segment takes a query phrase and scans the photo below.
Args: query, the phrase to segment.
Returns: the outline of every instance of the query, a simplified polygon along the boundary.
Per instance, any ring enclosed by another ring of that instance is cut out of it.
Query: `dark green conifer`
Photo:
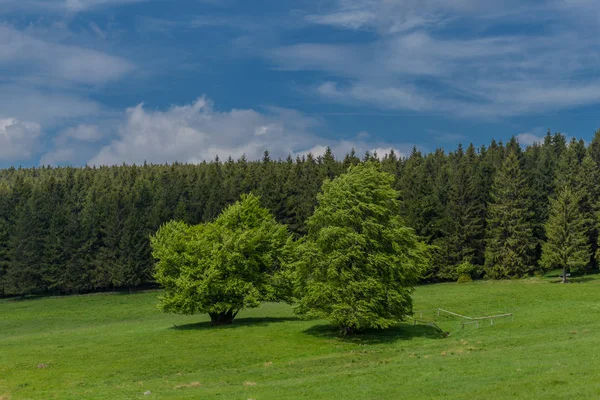
[[[533,235],[533,229],[530,199],[530,189],[525,175],[521,168],[518,152],[514,149],[510,151],[496,175],[492,189],[492,201],[489,205],[487,219],[486,249],[485,256],[485,272],[488,277],[494,279],[521,277],[533,272],[535,261],[532,257],[536,244],[536,240]]]

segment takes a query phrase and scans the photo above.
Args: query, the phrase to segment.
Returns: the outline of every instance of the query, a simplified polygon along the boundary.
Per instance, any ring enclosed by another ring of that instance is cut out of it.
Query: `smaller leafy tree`
[[[292,290],[283,267],[291,239],[286,227],[277,223],[267,209],[261,207],[259,197],[252,195],[243,195],[241,200],[225,209],[215,221],[191,227],[182,222],[173,221],[166,224],[151,238],[153,256],[157,259],[155,279],[166,289],[158,305],[163,311],[184,314],[208,313],[214,325],[230,324],[240,310],[259,306],[262,301],[288,300]]]
[[[562,279],[563,283],[567,283],[567,272],[572,269],[585,268],[590,258],[590,249],[587,236],[586,221],[579,209],[579,199],[569,187],[565,185],[557,194],[556,198],[550,200],[550,216],[545,226],[547,239],[543,245],[541,263],[546,269],[559,268],[563,269]]]
[[[412,313],[412,292],[427,263],[427,246],[420,241],[412,229],[405,226],[399,216],[399,205],[396,192],[392,187],[395,178],[373,163],[369,162],[364,164],[350,167],[347,173],[323,184],[322,191],[318,196],[318,207],[308,221],[308,235],[298,243],[294,275],[297,298],[296,312],[302,316],[326,319],[339,326],[341,332],[346,335],[356,333],[367,328],[383,329],[393,325]]]
[[[473,274],[477,269],[477,267],[468,261],[464,261],[456,267],[456,272],[458,276],[457,283],[465,283],[473,281]]]

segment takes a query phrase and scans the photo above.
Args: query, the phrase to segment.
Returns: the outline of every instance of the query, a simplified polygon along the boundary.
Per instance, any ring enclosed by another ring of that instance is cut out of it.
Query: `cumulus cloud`
[[[536,135],[530,132],[524,132],[526,133],[521,133],[516,136],[517,139],[520,144],[523,145],[527,146],[532,145],[536,143],[543,143],[544,141],[544,137]]]
[[[210,101],[203,97],[191,104],[182,106],[175,106],[165,111],[146,110],[142,104],[127,110],[125,122],[120,126],[118,137],[91,159],[89,163],[97,165],[110,165],[124,162],[133,163],[141,163],[145,161],[159,163],[178,161],[194,163],[213,158],[218,155],[223,158],[230,156],[236,158],[246,155],[249,159],[259,158],[266,149],[274,152],[274,156],[284,156],[304,149],[308,146],[307,137],[311,136],[306,129],[316,125],[317,121],[292,111],[277,110],[271,115],[264,115],[253,110],[236,109],[226,112],[215,111]]]
[[[288,155],[302,155],[310,152],[321,155],[328,145],[338,157],[342,157],[353,148],[360,154],[368,150],[376,150],[381,156],[392,148],[401,154],[403,145],[369,141],[367,136],[359,134],[355,138],[331,139],[316,134],[322,127],[322,121],[293,110],[277,108],[270,108],[263,112],[247,109],[235,109],[225,112],[216,110],[210,100],[202,96],[190,105],[174,106],[167,110],[149,110],[142,104],[128,109],[114,139],[88,160],[90,165],[114,165],[124,163],[168,163],[176,161],[194,163],[213,159],[218,156],[224,159],[230,156],[236,159],[244,155],[249,159],[260,159],[264,151],[268,150],[274,158],[284,158]],[[61,146],[61,153],[53,156],[55,160],[59,157],[64,161],[69,155]],[[53,158],[45,157],[46,161]]]
[[[33,155],[39,143],[42,133],[40,125],[35,123],[19,121],[13,118],[0,119],[0,160],[5,161],[10,161],[28,159]]]
[[[56,166],[66,164],[70,165],[74,163],[79,157],[77,149],[74,147],[59,147],[43,155],[38,163],[42,166]]]
[[[83,124],[76,127],[70,128],[65,131],[60,137],[64,137],[66,139],[73,139],[78,141],[89,142],[95,142],[101,139],[103,135],[98,126],[92,125],[87,125]]]

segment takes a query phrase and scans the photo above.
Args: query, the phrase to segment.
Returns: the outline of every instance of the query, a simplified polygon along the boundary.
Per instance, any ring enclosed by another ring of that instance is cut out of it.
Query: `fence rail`
[[[466,320],[465,322],[462,322],[462,327],[469,324],[475,324],[478,329],[479,327],[479,322],[486,320],[490,320],[490,325],[493,326],[494,324],[494,320],[500,318],[505,318],[510,317],[512,322],[514,319],[514,314],[512,313],[497,314],[497,315],[478,317],[471,317],[463,315],[450,311],[440,308],[428,310],[422,310],[413,312],[414,315],[419,314],[421,319],[423,317],[423,313],[432,312],[437,312],[437,316],[439,316],[443,313]],[[416,321],[413,317],[413,321]]]

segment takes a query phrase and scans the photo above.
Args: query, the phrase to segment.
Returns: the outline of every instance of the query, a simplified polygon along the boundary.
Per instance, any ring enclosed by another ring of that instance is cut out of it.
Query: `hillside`
[[[600,359],[591,356],[600,345],[600,278],[584,277],[568,285],[554,284],[555,278],[534,278],[512,281],[485,281],[468,284],[443,284],[418,287],[415,296],[415,310],[440,307],[473,316],[513,311],[515,321],[499,320],[493,327],[484,324],[478,329],[471,325],[461,329],[459,320],[439,318],[438,323],[452,335],[445,339],[433,328],[406,324],[378,333],[371,333],[348,340],[341,339],[324,321],[298,321],[287,304],[267,304],[258,309],[242,312],[233,326],[213,328],[204,316],[181,317],[160,313],[156,308],[157,291],[130,294],[104,294],[0,301],[0,399],[130,399],[135,398],[180,399],[214,398],[233,399],[352,399],[445,398],[451,399],[496,398],[592,398],[600,396],[597,377],[600,373]]]

